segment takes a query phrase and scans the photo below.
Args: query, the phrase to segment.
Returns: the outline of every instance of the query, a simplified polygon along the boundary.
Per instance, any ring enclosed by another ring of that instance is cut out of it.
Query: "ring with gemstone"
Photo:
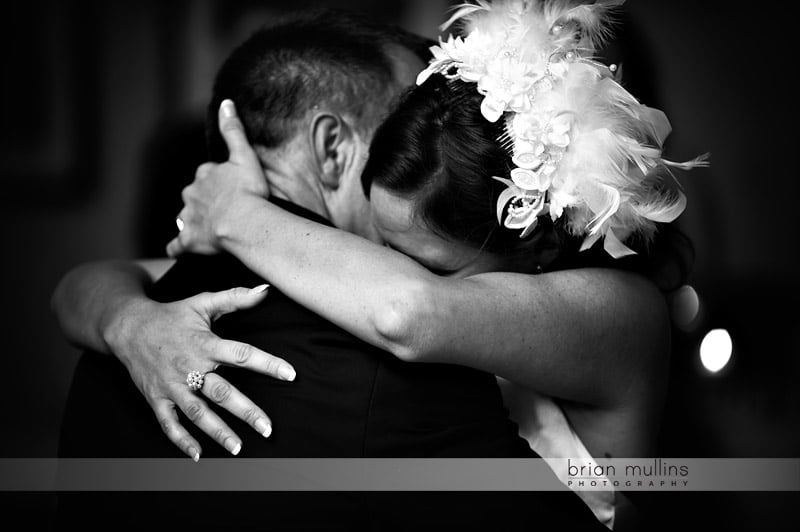
[[[204,381],[205,374],[198,371],[192,371],[187,374],[186,382],[189,387],[192,391],[198,391],[202,389]]]
[[[179,231],[179,232],[183,230],[185,225],[182,219],[179,216],[175,218],[175,220],[176,224]]]

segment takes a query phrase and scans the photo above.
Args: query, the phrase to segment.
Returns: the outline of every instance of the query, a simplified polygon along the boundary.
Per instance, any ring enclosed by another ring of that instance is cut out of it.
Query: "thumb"
[[[249,143],[242,123],[237,114],[233,101],[229,99],[225,99],[221,103],[219,110],[219,129],[229,151],[229,160],[237,164],[248,164],[254,162],[258,165],[258,160],[256,155]]]
[[[263,284],[251,289],[242,287],[238,287],[223,291],[203,295],[206,299],[202,303],[204,309],[212,321],[225,314],[239,310],[251,308],[255,306],[264,300],[268,292],[269,284]]]

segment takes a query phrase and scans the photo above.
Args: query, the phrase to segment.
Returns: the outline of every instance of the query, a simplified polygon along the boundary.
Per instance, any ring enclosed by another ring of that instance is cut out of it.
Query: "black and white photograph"
[[[800,521],[800,334],[796,325],[795,216],[800,192],[794,160],[796,109],[791,15],[782,4],[637,0],[111,0],[30,0],[5,6],[1,218],[9,242],[2,263],[7,295],[3,313],[5,407],[0,410],[0,516],[20,530],[172,530],[183,527],[229,530],[573,530],[631,532],[680,530],[794,531]]]

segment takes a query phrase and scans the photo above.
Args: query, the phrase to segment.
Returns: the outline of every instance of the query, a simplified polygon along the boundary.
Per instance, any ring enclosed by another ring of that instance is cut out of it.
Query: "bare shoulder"
[[[613,371],[617,372],[616,377],[603,379],[606,384],[612,383],[604,402],[592,405],[565,402],[562,406],[570,422],[594,457],[625,457],[648,456],[653,452],[660,425],[669,376],[671,349],[671,324],[665,296],[653,283],[644,277],[630,272],[608,270],[594,272],[592,276],[602,276],[604,289],[615,293],[609,311],[615,313],[616,326],[613,334],[625,335],[607,343],[616,350],[616,354],[607,358],[614,360]]]
[[[604,300],[610,305],[608,311],[615,315],[613,322],[616,326],[608,333],[622,336],[612,343],[619,350],[622,360],[617,369],[622,369],[627,377],[632,379],[628,384],[632,387],[643,386],[654,378],[662,376],[668,367],[669,358],[671,351],[671,326],[666,297],[653,282],[641,275],[630,272],[615,270],[597,270],[595,275],[603,275],[602,289],[612,291]],[[620,399],[627,402],[627,394],[621,392]],[[620,386],[620,392],[624,390],[625,386]]]

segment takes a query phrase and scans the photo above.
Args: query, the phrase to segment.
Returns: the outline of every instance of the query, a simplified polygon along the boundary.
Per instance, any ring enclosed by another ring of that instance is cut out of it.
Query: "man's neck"
[[[300,158],[286,150],[268,150],[257,146],[256,150],[264,168],[264,175],[269,185],[270,195],[292,203],[317,214],[330,221],[331,217],[323,196],[319,181],[305,165],[299,163]]]
[[[306,209],[319,215],[327,220],[330,220],[330,215],[324,203],[314,194],[305,193],[301,190],[286,190],[281,187],[270,182],[270,195],[289,202],[293,204]]]

